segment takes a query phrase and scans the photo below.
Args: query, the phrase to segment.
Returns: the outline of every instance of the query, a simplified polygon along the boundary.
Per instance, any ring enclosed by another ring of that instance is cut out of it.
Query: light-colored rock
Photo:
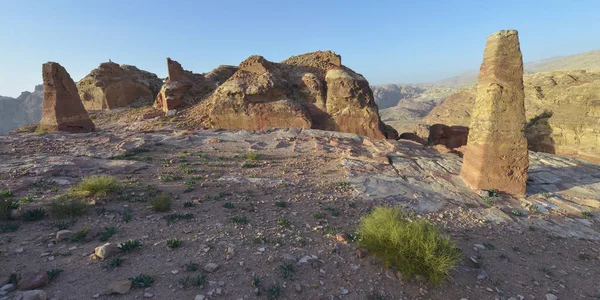
[[[194,299],[195,300],[204,300],[207,298],[203,295],[196,295]]]
[[[22,296],[23,296],[22,300],[45,300],[47,299],[47,295],[45,291],[41,290],[31,290],[23,292]]]
[[[216,271],[216,270],[219,266],[218,264],[214,263],[209,263],[204,266],[204,270],[211,273],[215,271]]]
[[[56,233],[56,240],[59,241],[65,240],[71,238],[73,233],[69,230],[61,230]]]
[[[53,62],[43,63],[42,73],[44,84],[44,98],[42,112],[42,118],[40,122],[40,130],[46,131],[90,132],[94,131],[95,127],[83,105],[79,96],[75,83],[65,69],[57,63]]]
[[[527,173],[529,165],[528,158],[527,141],[524,134],[525,124],[525,114],[523,84],[523,65],[517,32],[513,30],[496,32],[488,37],[480,72],[475,106],[473,110],[467,146],[464,153],[461,177],[472,189],[494,189],[511,194],[524,195],[526,187]]]
[[[94,249],[94,253],[97,257],[101,259],[105,259],[107,258],[117,250],[117,245],[110,243],[106,243],[106,244],[99,246]]]
[[[23,275],[21,279],[18,283],[19,290],[31,290],[39,288],[46,286],[49,282],[49,278],[47,274],[44,270],[40,269],[40,270],[33,272],[28,272]]]
[[[104,294],[106,295],[115,294],[125,294],[129,292],[131,288],[131,281],[127,280],[120,280],[116,281],[110,282]]]
[[[547,300],[558,300],[558,297],[553,294],[547,294],[545,295],[546,299]]]

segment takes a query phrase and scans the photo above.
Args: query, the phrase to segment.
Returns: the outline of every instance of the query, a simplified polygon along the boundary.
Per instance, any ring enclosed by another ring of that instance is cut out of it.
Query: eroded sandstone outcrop
[[[120,65],[113,62],[107,62],[102,64],[91,72],[77,83],[77,87],[84,106],[88,110],[112,109],[127,106],[135,102],[142,104],[151,104],[158,93],[163,83],[155,74],[141,70],[134,66],[126,65]]]
[[[215,90],[213,94],[191,110],[188,118],[193,122],[198,123],[205,127],[214,128],[258,130],[267,126],[276,127],[286,127],[309,128],[353,133],[378,138],[397,137],[397,132],[391,128],[387,128],[380,119],[377,106],[374,101],[372,92],[365,78],[341,64],[341,57],[332,52],[317,51],[312,53],[294,56],[280,63],[271,62],[260,56],[251,56],[241,63],[237,72]]]
[[[167,57],[168,76],[164,84],[161,88],[154,102],[154,107],[163,110],[166,114],[170,111],[186,105],[190,105],[198,103],[209,94],[216,89],[218,85],[225,81],[238,70],[232,66],[220,66],[216,69],[206,74],[199,74],[184,70],[180,63]]]
[[[25,91],[20,94],[17,98],[5,97],[0,96],[0,134],[8,132],[23,125],[37,123],[41,120],[41,113],[43,98],[43,85],[37,85],[33,92]]]
[[[49,62],[42,65],[42,71],[44,90],[44,97],[42,109],[42,117],[39,126],[41,131],[93,132],[95,127],[83,105],[78,93],[75,83],[65,69],[60,64],[53,62]]]
[[[520,49],[518,33],[514,30],[496,32],[488,37],[478,79],[476,100],[473,108],[468,141],[464,154],[461,175],[466,184],[475,189],[494,189],[512,194],[525,194],[528,168],[529,167],[527,141],[524,134],[525,124],[525,116],[522,55]]]

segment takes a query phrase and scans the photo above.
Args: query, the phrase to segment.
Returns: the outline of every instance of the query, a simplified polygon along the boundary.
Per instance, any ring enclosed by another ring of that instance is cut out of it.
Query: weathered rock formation
[[[397,132],[391,128],[386,128],[379,118],[377,106],[374,101],[372,92],[365,78],[341,64],[341,57],[331,52],[319,51],[292,57],[280,63],[271,62],[260,56],[251,56],[240,64],[239,70],[220,86],[212,94],[189,113],[189,119],[205,127],[218,128],[259,130],[267,126],[276,127],[286,127],[309,128],[353,133],[383,139],[386,135],[397,138]]]
[[[164,84],[160,90],[153,106],[166,112],[186,105],[190,105],[198,103],[209,94],[216,89],[218,85],[225,81],[238,70],[232,66],[220,66],[216,69],[206,74],[198,74],[184,70],[180,63],[167,57],[168,76]]]
[[[112,109],[127,106],[135,102],[142,104],[151,104],[161,87],[163,83],[155,74],[145,71],[139,69],[134,66],[126,65],[121,65],[111,62],[102,63],[77,83],[77,87],[84,106],[88,110]]]
[[[526,117],[529,121],[525,130],[528,142],[529,150],[545,152],[576,157],[600,164],[600,71],[559,71],[533,74],[524,77]],[[471,111],[475,102],[475,88],[460,90],[431,111],[429,115],[422,120],[427,125],[437,124],[469,126],[471,118]],[[428,138],[421,134],[417,132],[421,137]]]
[[[94,131],[95,127],[83,105],[78,93],[75,83],[65,69],[57,63],[53,62],[43,64],[42,71],[44,90],[44,98],[42,110],[42,118],[39,125],[41,130],[46,131],[90,132]]]
[[[476,101],[473,110],[467,147],[464,153],[461,176],[468,185],[475,189],[495,189],[512,194],[525,194],[528,168],[529,167],[527,141],[524,134],[525,124],[525,116],[522,55],[520,49],[517,31],[513,30],[496,32],[488,37],[478,80]]]
[[[41,118],[41,111],[43,99],[43,85],[37,85],[33,92],[26,91],[21,93],[21,94],[18,98],[4,97],[0,96],[0,135],[26,124],[38,123]]]

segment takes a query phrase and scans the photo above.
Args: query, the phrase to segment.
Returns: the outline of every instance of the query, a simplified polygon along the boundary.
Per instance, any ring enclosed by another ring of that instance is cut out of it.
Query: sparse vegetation
[[[195,203],[191,201],[188,201],[184,202],[183,206],[186,208],[194,207],[195,205]]]
[[[141,274],[137,276],[129,279],[132,283],[132,287],[136,287],[143,288],[150,287],[154,281],[153,277],[150,275],[145,274]]]
[[[313,218],[318,219],[322,219],[326,216],[322,213],[320,212],[316,212],[318,213],[313,214]]]
[[[275,284],[271,286],[267,292],[267,299],[272,300],[278,299],[281,294],[281,287],[278,285]]]
[[[524,214],[519,210],[514,209],[514,210],[511,211],[511,213],[515,216],[521,216]]]
[[[133,217],[132,213],[130,212],[124,212],[123,215],[123,221],[126,223],[128,223],[132,221]]]
[[[109,267],[116,268],[122,265],[123,260],[119,257],[112,257],[108,263]]]
[[[57,277],[64,271],[63,269],[59,269],[55,268],[56,269],[47,270],[46,272],[50,281],[52,281]]]
[[[185,270],[190,272],[194,272],[198,270],[199,268],[199,264],[194,263],[190,262],[190,263],[184,265]]]
[[[242,154],[236,155],[236,158],[255,161],[260,159],[261,155],[257,152],[255,151],[251,151],[244,154]]]
[[[118,247],[122,252],[127,253],[128,253],[140,247],[141,247],[141,241],[136,239],[135,240],[131,239],[124,242],[118,244]]]
[[[235,208],[235,205],[233,203],[229,202],[224,202],[226,203],[223,203],[222,207],[229,209],[231,209]]]
[[[186,214],[178,213],[174,213],[164,216],[165,217],[163,218],[167,220],[167,224],[181,220],[190,220],[194,218],[194,215],[190,213],[184,213]]]
[[[292,225],[291,221],[285,218],[279,218],[277,222],[280,227],[286,228],[290,228]]]
[[[345,181],[341,182],[336,182],[336,186],[343,190],[347,190],[351,189],[351,184],[348,182]]]
[[[111,193],[115,193],[120,190],[122,186],[117,178],[110,176],[104,175],[94,176],[90,176],[85,178],[79,183],[70,189],[68,193],[69,195],[79,197],[85,197],[89,196],[96,197],[104,197]]]
[[[69,228],[75,224],[76,220],[77,219],[72,219],[68,221],[59,221],[55,223],[54,224],[53,226],[59,230],[65,230]]]
[[[293,280],[294,266],[292,263],[287,263],[279,266],[279,267],[282,272],[282,273],[281,277],[284,279],[288,279]]]
[[[357,231],[361,235],[360,245],[374,254],[388,267],[393,267],[407,277],[418,275],[426,276],[431,284],[440,285],[456,265],[461,255],[460,250],[450,238],[442,235],[433,224],[423,219],[409,219],[399,208],[376,207],[369,216],[363,217]]]
[[[73,242],[84,242],[87,235],[91,230],[92,228],[88,226],[87,226],[82,229],[73,233],[71,240]]]
[[[167,239],[166,243],[168,248],[175,249],[180,247],[182,243],[182,240],[177,238],[169,238],[171,239]]]
[[[0,224],[0,233],[12,232],[16,232],[19,229],[20,225],[21,224],[15,223],[2,223],[4,224]]]
[[[8,218],[11,210],[14,209],[18,209],[19,207],[19,201],[14,199],[9,199],[9,197],[1,196],[0,197],[0,218]]]
[[[63,195],[53,199],[51,205],[50,210],[52,215],[56,218],[76,217],[81,215],[85,213],[88,208],[87,202],[78,198],[71,197],[67,195]]]
[[[111,227],[105,227],[103,231],[99,234],[99,240],[105,242],[103,241],[108,241],[113,235],[117,233],[117,228],[113,226],[109,226]]]
[[[29,209],[24,211],[22,215],[23,220],[28,222],[32,221],[36,221],[40,220],[46,216],[46,212],[44,208],[36,208],[32,209]]]
[[[160,181],[163,182],[168,182],[177,181],[183,179],[183,177],[179,175],[161,175],[159,178]]]
[[[229,219],[230,222],[236,224],[246,224],[250,221],[244,216],[240,217],[241,216],[234,216]]]
[[[150,200],[150,204],[153,210],[157,212],[163,212],[167,211],[171,209],[172,201],[170,197],[165,194],[161,194],[154,197]]]
[[[282,208],[283,208],[287,207],[288,203],[284,201],[277,201],[275,204],[275,206]]]
[[[581,212],[584,217],[592,219],[594,218],[594,216],[591,212],[587,211],[583,211]]]

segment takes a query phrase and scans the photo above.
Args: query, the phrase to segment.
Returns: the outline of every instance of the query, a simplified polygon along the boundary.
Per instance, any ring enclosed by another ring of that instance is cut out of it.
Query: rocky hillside
[[[77,83],[77,89],[86,109],[88,110],[111,109],[126,106],[134,102],[138,102],[142,104],[151,104],[158,93],[163,83],[155,74],[142,70],[130,65],[120,65],[113,62],[107,62],[102,64],[91,72]]]
[[[530,150],[561,154],[583,158],[598,163],[600,162],[600,72],[577,70],[579,71],[559,71],[533,74],[524,77],[526,114],[530,121],[526,130]],[[461,90],[450,97],[440,105],[434,108],[422,121],[426,124],[437,124],[469,126],[471,110],[475,101],[475,88]]]
[[[43,85],[37,85],[32,93],[27,91],[21,93],[21,94],[18,98],[4,97],[0,96],[0,134],[2,134],[12,130],[18,127],[26,124],[39,122],[41,118],[41,111],[43,99]]]
[[[372,91],[364,77],[341,64],[341,57],[330,51],[319,51],[291,57],[280,63],[271,62],[260,56],[251,56],[241,63],[238,70],[209,96],[188,113],[190,122],[209,128],[217,128],[259,130],[265,127],[283,127],[310,128],[353,133],[378,138],[388,136],[385,125],[381,122]],[[395,137],[391,131],[389,137]]]

